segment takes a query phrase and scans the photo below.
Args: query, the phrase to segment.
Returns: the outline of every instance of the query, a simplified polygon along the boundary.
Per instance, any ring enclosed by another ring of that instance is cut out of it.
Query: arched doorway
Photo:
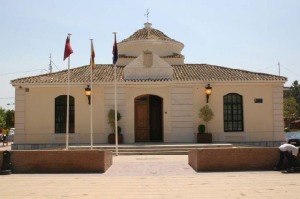
[[[153,95],[144,95],[142,96],[138,96],[135,100],[135,142],[162,142],[163,140],[163,100],[161,97]]]

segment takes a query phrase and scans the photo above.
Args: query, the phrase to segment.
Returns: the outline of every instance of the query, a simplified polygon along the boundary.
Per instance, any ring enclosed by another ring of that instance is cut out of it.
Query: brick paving
[[[135,199],[148,198],[189,198],[214,198],[218,199],[231,198],[241,199],[256,198],[270,198],[274,199],[281,198],[298,199],[300,192],[300,185],[299,174],[283,174],[273,171],[237,172],[196,172],[187,164],[188,160],[186,155],[173,155],[165,156],[146,155],[142,156],[118,156],[113,158],[113,165],[105,174],[18,174],[4,175],[0,177],[2,186],[2,190],[0,193],[0,199],[31,199],[36,198],[40,199],[44,198],[55,199],[81,199],[90,198],[94,199],[105,198],[131,198]]]

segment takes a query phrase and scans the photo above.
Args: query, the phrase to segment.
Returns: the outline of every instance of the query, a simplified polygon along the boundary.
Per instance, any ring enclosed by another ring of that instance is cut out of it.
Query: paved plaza
[[[147,198],[188,198],[214,198],[218,199],[231,198],[237,199],[254,198],[268,198],[275,199],[277,198],[300,199],[300,174],[284,174],[274,171],[230,172],[195,172],[188,164],[188,155],[134,155],[132,156],[118,156],[113,158],[113,164],[106,173],[102,174],[18,174],[4,175],[0,177],[2,186],[2,190],[0,193],[0,199],[28,199],[39,198],[59,199],[112,198],[132,198],[136,199]],[[2,146],[0,150],[4,150]]]

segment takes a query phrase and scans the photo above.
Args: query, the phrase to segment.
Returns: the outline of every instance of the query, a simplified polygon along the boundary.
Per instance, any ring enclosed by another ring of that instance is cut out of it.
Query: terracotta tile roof
[[[163,56],[160,58],[184,58],[184,56],[180,54],[175,53],[172,55]]]
[[[128,38],[121,41],[120,43],[129,42],[129,41],[144,40],[156,40],[171,41],[180,43],[182,43],[177,41],[173,39],[172,39],[166,35],[161,31],[153,28],[149,28],[145,27],[143,28],[138,30],[134,33]]]
[[[119,56],[117,57],[122,58],[137,58],[137,56],[131,56],[123,54],[119,54]]]
[[[175,54],[165,56],[161,56],[161,58],[184,58],[184,56],[180,54],[174,53]],[[119,58],[137,58],[137,56],[131,56],[123,54],[119,54]]]
[[[195,81],[199,80],[204,81],[286,81],[287,78],[279,76],[263,73],[252,72],[244,70],[238,69],[233,69],[219,66],[204,64],[186,64],[174,66],[174,79],[181,81]]]
[[[137,79],[135,80],[123,80],[123,72],[124,66],[117,66],[117,77],[118,81],[123,82],[160,82],[162,81],[177,82],[210,81],[210,82],[217,81],[243,81],[247,82],[268,81],[287,81],[287,78],[280,76],[262,73],[252,72],[244,70],[227,68],[213,65],[203,64],[186,64],[182,65],[172,65],[174,72],[173,79],[142,80]],[[61,84],[67,82],[67,70],[63,70],[58,72],[16,79],[11,81],[12,85],[27,84]],[[114,70],[112,64],[98,64],[94,70],[94,76],[93,82],[98,83],[112,83],[114,79]],[[82,83],[86,83],[90,82],[90,73],[89,66],[81,66],[83,67],[74,68],[70,70],[70,82],[75,84]]]

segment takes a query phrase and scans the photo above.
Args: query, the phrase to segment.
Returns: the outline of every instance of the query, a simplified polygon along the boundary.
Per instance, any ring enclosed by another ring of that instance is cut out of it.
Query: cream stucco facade
[[[136,143],[136,111],[135,98],[146,95],[157,96],[161,99],[162,107],[161,115],[162,119],[162,142],[169,143],[175,142],[186,143],[195,143],[198,125],[204,122],[198,116],[200,108],[208,104],[216,116],[208,124],[209,131],[213,136],[213,142],[279,142],[284,140],[283,125],[283,85],[287,78],[266,74],[260,74],[252,72],[207,65],[184,65],[184,57],[181,53],[184,44],[169,38],[158,30],[151,28],[151,24],[146,24],[144,28],[118,44],[120,58],[118,62],[117,107],[123,118],[119,121],[125,143]],[[64,144],[66,139],[65,133],[55,133],[55,99],[59,96],[66,95],[66,82],[65,78],[66,71],[56,73],[14,80],[12,84],[15,88],[16,103],[15,122],[16,133],[14,142],[15,148],[20,148],[45,146],[55,144]],[[114,85],[112,80],[107,78],[112,76],[112,65],[99,65],[94,73],[95,77],[92,88],[93,120],[93,144],[107,143],[107,138],[111,130],[108,124],[107,114],[110,109],[114,109]],[[84,93],[85,88],[89,82],[88,76],[89,72],[89,65],[71,70],[76,76],[71,75],[70,94],[74,98],[75,132],[69,134],[69,143],[75,145],[91,144],[90,106]],[[231,93],[242,95],[243,113],[243,130],[231,132],[224,131],[224,96]],[[212,93],[207,104],[206,100],[205,87],[208,83],[212,86]],[[255,103],[255,99],[260,99],[262,103]],[[146,38],[142,37],[145,31]]]

